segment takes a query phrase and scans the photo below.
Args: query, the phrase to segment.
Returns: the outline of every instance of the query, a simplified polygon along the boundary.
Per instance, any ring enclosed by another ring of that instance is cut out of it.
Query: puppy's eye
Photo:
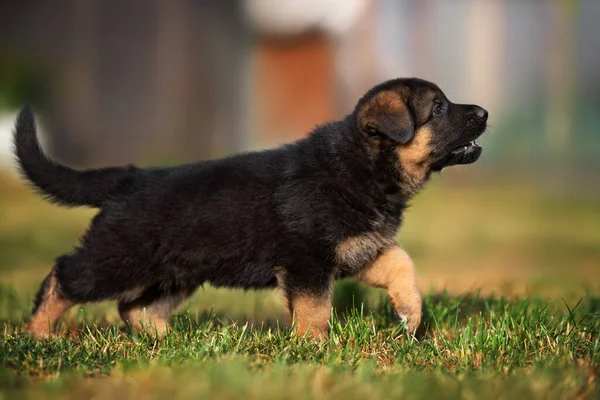
[[[441,104],[437,104],[433,110],[432,114],[435,116],[440,116],[442,114],[443,110]]]

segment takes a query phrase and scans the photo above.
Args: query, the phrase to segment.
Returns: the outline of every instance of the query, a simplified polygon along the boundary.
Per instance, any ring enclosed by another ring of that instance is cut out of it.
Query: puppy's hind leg
[[[165,287],[164,283],[156,283],[143,291],[141,295],[133,300],[125,299],[120,300],[118,304],[119,313],[123,321],[131,326],[134,330],[139,331],[147,330],[160,336],[166,332],[168,328],[168,318],[172,312],[179,304],[193,293],[195,288],[185,287],[173,284]]]
[[[56,265],[48,276],[44,280],[36,296],[33,310],[31,318],[27,326],[28,331],[36,338],[44,338],[49,336],[53,332],[60,317],[71,307],[76,303],[67,298],[61,288],[56,276]]]

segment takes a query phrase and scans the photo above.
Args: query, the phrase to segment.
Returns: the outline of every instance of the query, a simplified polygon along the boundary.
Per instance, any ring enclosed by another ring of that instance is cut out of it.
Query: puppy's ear
[[[399,94],[394,92],[387,91],[378,93],[362,106],[358,114],[359,123],[362,130],[368,134],[381,134],[400,144],[406,144],[414,137],[414,123],[410,112],[406,104]]]

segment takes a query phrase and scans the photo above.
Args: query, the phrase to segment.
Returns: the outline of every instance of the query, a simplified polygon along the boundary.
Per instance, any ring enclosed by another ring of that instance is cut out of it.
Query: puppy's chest
[[[339,241],[335,247],[335,261],[337,273],[340,277],[355,275],[374,261],[383,250],[395,244],[396,229],[373,229],[372,231],[366,232],[359,235],[346,237]]]

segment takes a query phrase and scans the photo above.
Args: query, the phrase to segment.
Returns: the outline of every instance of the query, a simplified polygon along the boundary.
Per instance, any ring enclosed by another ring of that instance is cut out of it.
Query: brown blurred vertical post
[[[256,139],[259,143],[274,144],[303,137],[318,124],[335,118],[334,67],[334,49],[326,34],[312,33],[290,39],[259,39],[254,51],[254,71],[252,76],[253,96],[252,102],[254,109]]]

